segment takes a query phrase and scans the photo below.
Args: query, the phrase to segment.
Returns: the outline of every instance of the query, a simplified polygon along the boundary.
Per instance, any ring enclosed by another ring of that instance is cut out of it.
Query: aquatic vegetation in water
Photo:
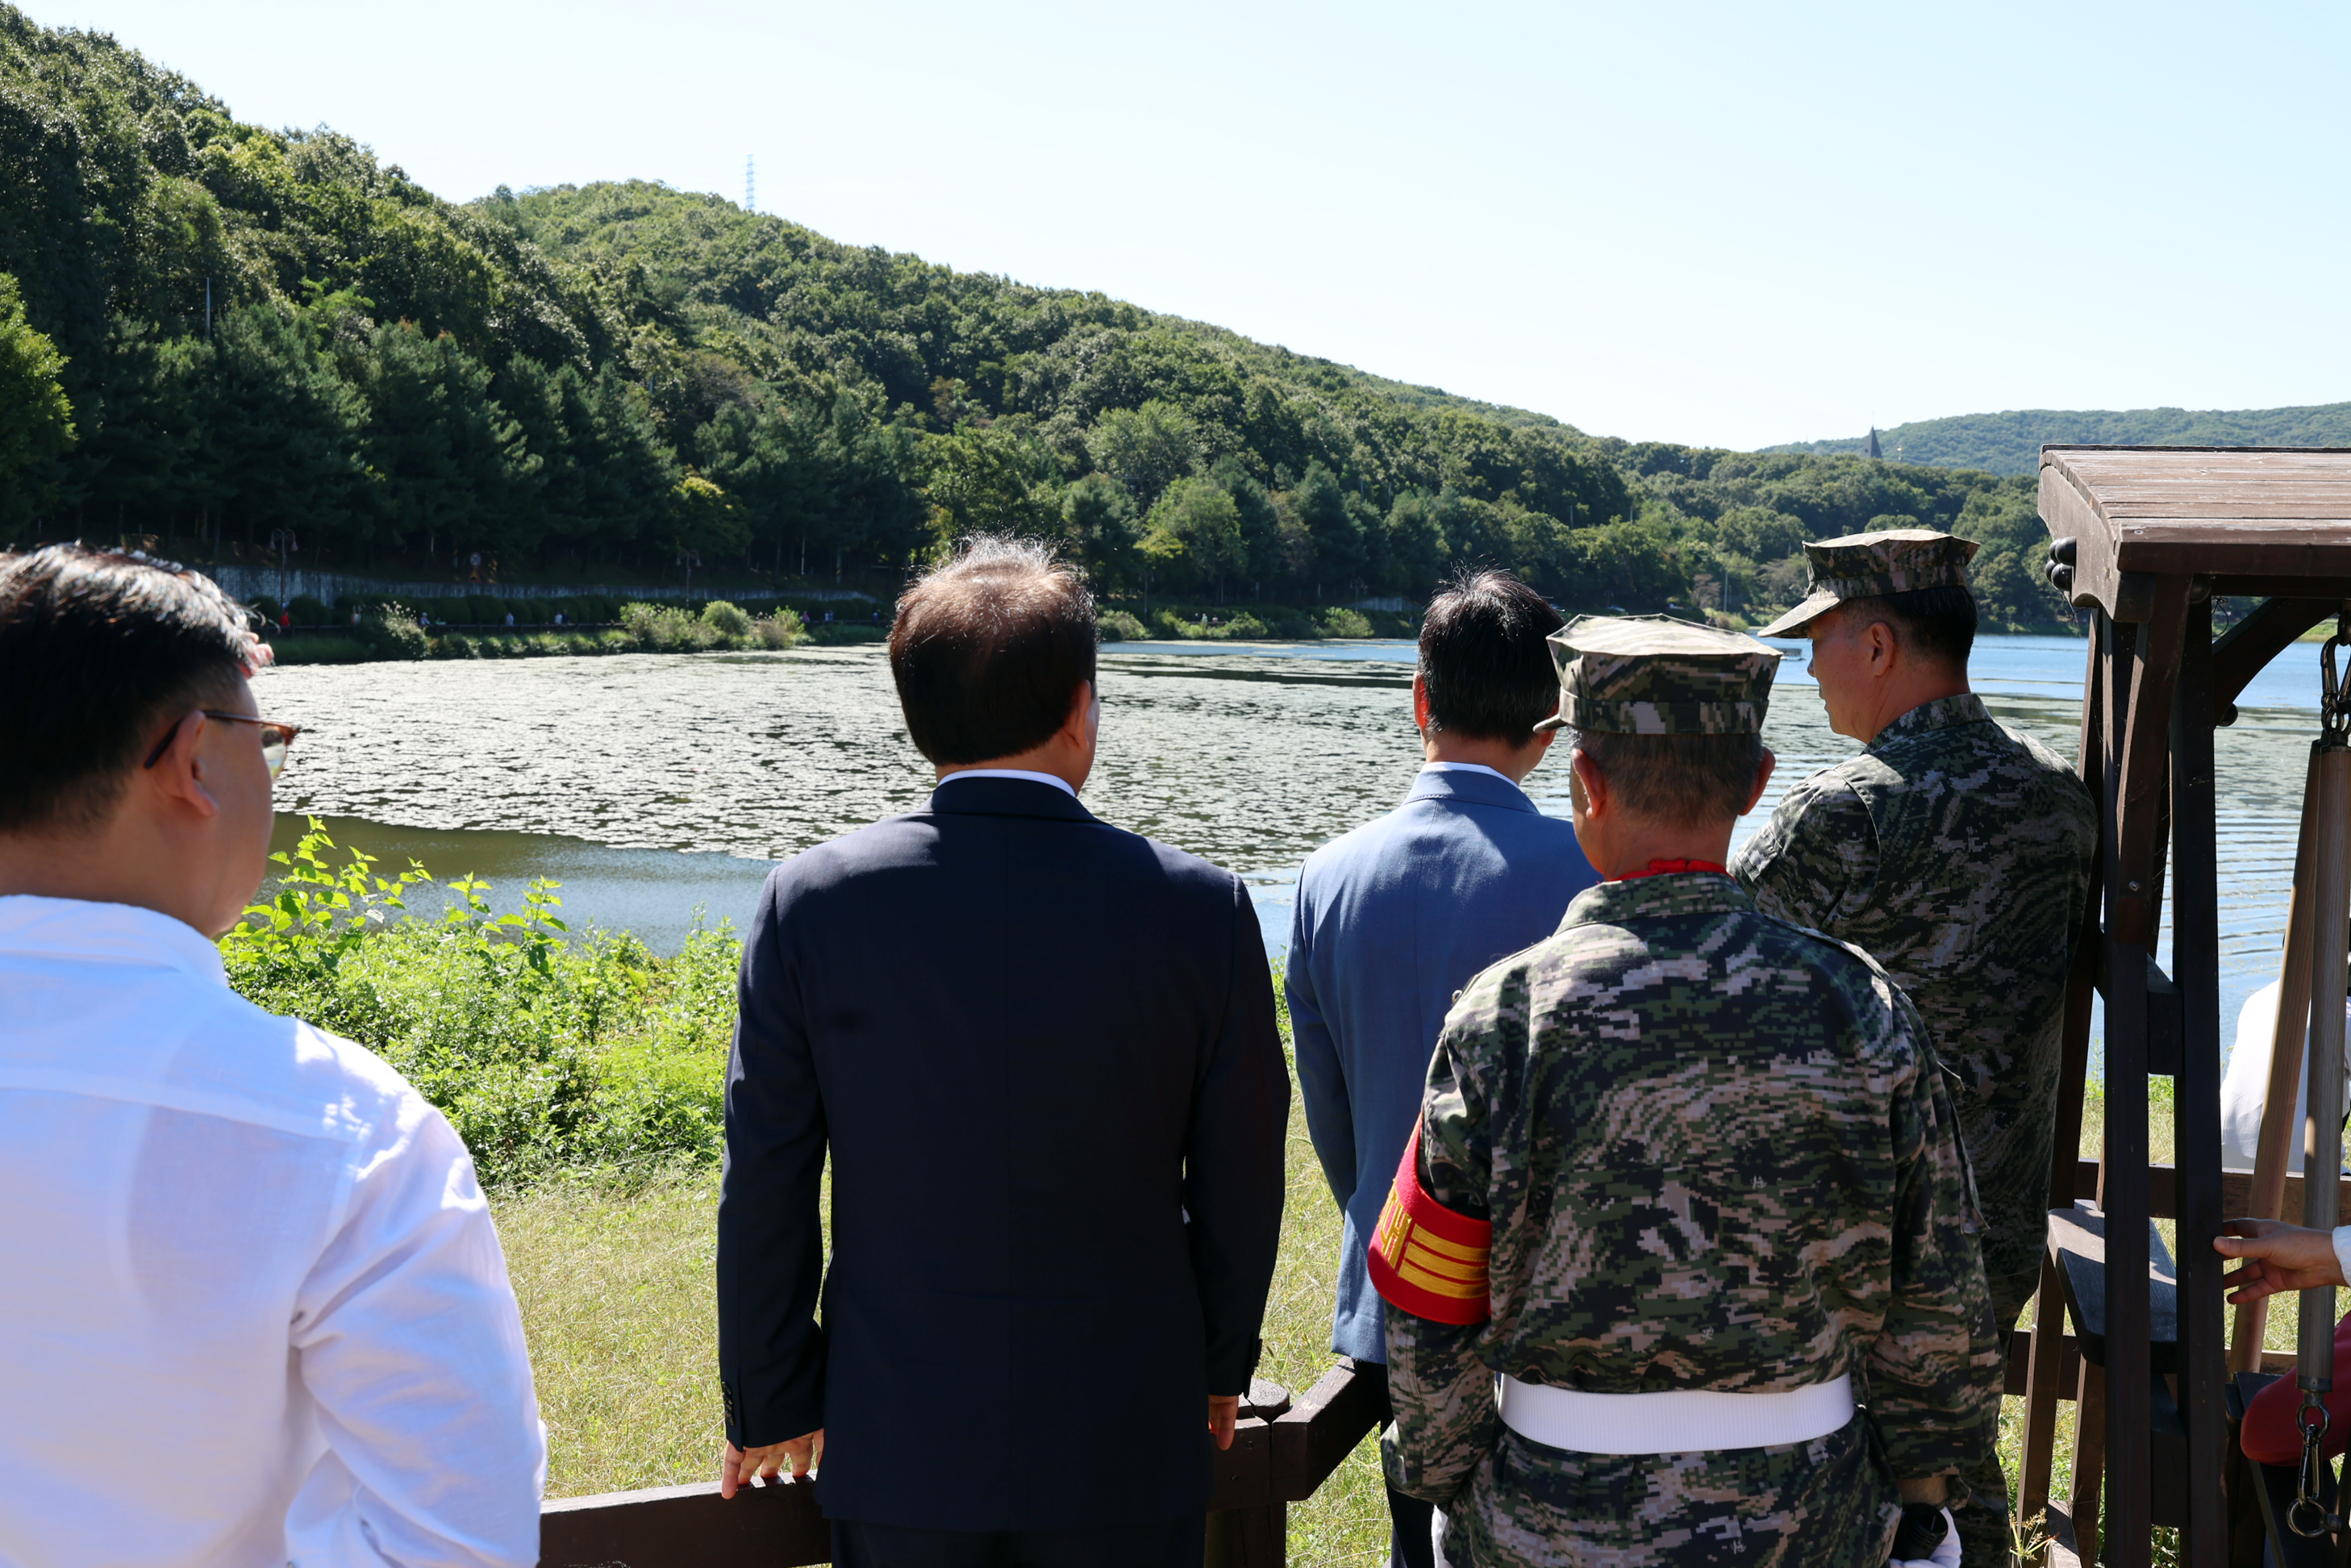
[[[715,1163],[721,1150],[723,1076],[732,1034],[740,943],[727,927],[692,933],[675,958],[660,958],[629,934],[575,935],[559,915],[559,883],[535,880],[520,913],[493,915],[486,883],[467,875],[441,885],[459,896],[437,921],[411,915],[407,895],[434,879],[415,862],[392,877],[355,849],[339,864],[324,825],[315,817],[296,850],[272,857],[279,868],[276,897],[253,908],[220,944],[232,985],[251,1001],[356,1040],[385,1058],[452,1120],[486,1183],[515,1185],[565,1168],[637,1169],[668,1162]]]

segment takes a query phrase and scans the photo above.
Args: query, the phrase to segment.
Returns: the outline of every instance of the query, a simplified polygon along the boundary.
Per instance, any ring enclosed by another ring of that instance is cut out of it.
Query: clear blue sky
[[[2351,399],[2342,78],[2351,13],[2340,5],[1432,5],[899,4],[434,0],[308,5],[227,0],[19,0],[39,22],[108,29],[264,124],[340,128],[444,196],[636,175],[742,199],[745,154],[758,159],[758,205],[831,235],[1040,284],[1093,288],[1402,379],[1547,412],[1596,434],[1748,446],[1951,413],[2022,407],[2254,407]]]

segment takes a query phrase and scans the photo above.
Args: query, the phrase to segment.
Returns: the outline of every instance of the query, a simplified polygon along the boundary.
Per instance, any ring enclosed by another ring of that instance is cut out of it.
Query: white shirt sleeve
[[[465,1146],[442,1115],[411,1091],[397,1119],[360,1152],[340,1226],[301,1288],[290,1336],[298,1376],[313,1399],[327,1450],[287,1517],[288,1544],[295,1568],[384,1564],[399,1568],[523,1568],[536,1563],[547,1453],[519,1316],[491,1218]]]
[[[2351,1226],[2337,1227],[2332,1233],[2332,1244],[2338,1266],[2338,1270],[2345,1281],[2351,1281]]]

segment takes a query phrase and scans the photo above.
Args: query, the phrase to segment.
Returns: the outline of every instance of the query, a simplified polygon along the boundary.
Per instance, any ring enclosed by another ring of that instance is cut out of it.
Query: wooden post
[[[2185,627],[2189,579],[2167,575],[2153,581],[2147,620],[2139,626],[2127,703],[2110,697],[2111,711],[2123,720],[2123,737],[2112,771],[2114,852],[2106,883],[2105,1050],[2106,1158],[2100,1197],[2105,1216],[2106,1364],[2115,1375],[2105,1380],[2105,1464],[2113,1481],[2102,1526],[2109,1568],[2150,1568],[2153,1408],[2146,1371],[2151,1363],[2147,978],[2158,924],[2159,818],[2169,782],[2168,728]],[[2119,685],[2122,660],[2109,664]]]
[[[2089,1033],[2102,936],[2100,925],[2104,865],[2111,852],[2106,834],[2106,813],[2102,810],[2091,886],[2081,911],[2065,996],[2049,1202],[2052,1208],[2068,1207],[2076,1197]],[[2042,1514],[2049,1504],[2058,1406],[2066,1396],[2062,1385],[2064,1307],[2054,1262],[2044,1250],[2027,1374],[2026,1415],[2015,1517],[2020,1522]],[[2105,799],[2106,663],[2113,644],[2114,626],[2102,611],[2092,609],[2076,769],[2094,799]]]
[[[2182,1561],[2195,1568],[2223,1568],[2229,1550],[2228,1520],[2222,1481],[2228,1453],[2222,1260],[2210,1244],[2220,1232],[2219,897],[2210,597],[2188,609],[2175,703],[2172,804],[2172,952],[2181,1010],[2181,1051],[2176,1098],[2176,1187],[2180,1366],[2177,1396],[2187,1437],[2186,1514]]]
[[[2264,1218],[2282,1218],[2284,1182],[2300,1132],[2293,1116],[2302,1081],[2311,985],[2311,927],[2315,821],[2321,798],[2317,748],[2314,746],[2307,768],[2290,904],[2281,965],[2280,994],[2273,1031],[2272,1058],[2256,1157],[2249,1215]],[[2266,1299],[2237,1307],[2231,1360],[2231,1372],[2258,1371],[2264,1336],[2268,1302]]]

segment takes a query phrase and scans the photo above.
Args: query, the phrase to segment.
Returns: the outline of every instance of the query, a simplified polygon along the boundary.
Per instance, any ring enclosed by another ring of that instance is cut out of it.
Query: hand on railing
[[[728,1443],[721,1458],[720,1497],[732,1499],[738,1489],[756,1480],[776,1481],[788,1465],[795,1480],[805,1479],[813,1469],[820,1466],[824,1437],[822,1429],[781,1443],[761,1446],[744,1452]]]
[[[2233,1305],[2255,1301],[2277,1293],[2345,1283],[2345,1271],[2337,1244],[2338,1232],[2309,1228],[2273,1219],[2239,1218],[2225,1222],[2226,1235],[2214,1239],[2213,1247],[2224,1257],[2241,1260],[2241,1266],[2223,1277],[2222,1285],[2233,1291],[2228,1299]]]
[[[1241,1397],[1237,1396],[1209,1396],[1207,1424],[1212,1437],[1219,1450],[1228,1450],[1233,1444]]]

